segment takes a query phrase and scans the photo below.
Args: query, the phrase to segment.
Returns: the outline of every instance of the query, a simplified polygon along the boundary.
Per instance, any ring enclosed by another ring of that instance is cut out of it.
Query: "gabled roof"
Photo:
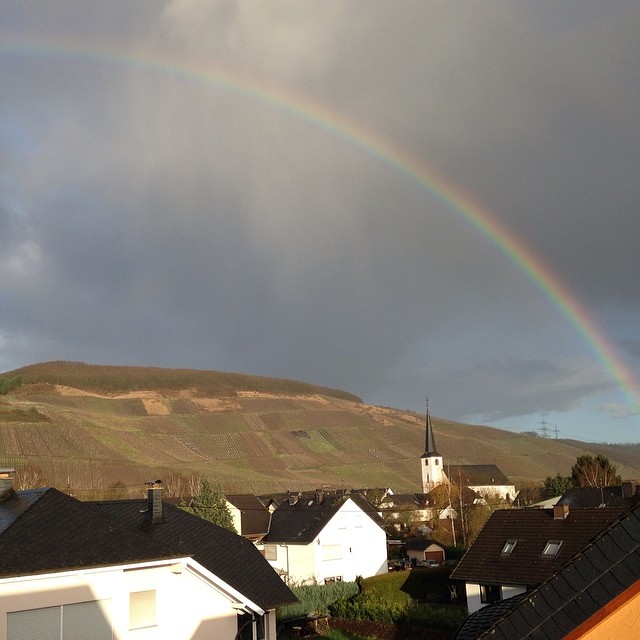
[[[495,610],[492,604],[469,617],[456,636],[456,640],[473,640],[484,638],[499,640],[517,640],[525,638],[537,638],[546,639],[563,638],[572,633],[585,632],[593,627],[598,613],[606,606],[612,609],[624,603],[626,594],[634,595],[640,591],[640,504],[626,513],[577,554],[560,570],[533,591],[504,601]]]
[[[140,562],[177,557],[173,550],[149,540],[142,533],[130,530],[102,516],[89,506],[53,488],[43,488],[16,492],[0,503],[0,519],[4,524],[0,532],[0,577],[6,577]]]
[[[264,609],[297,601],[294,596],[251,541],[179,508],[165,503],[163,507],[163,522],[152,525],[143,512],[147,506],[147,500],[125,500],[90,503],[97,511],[130,530],[143,532],[147,538],[164,546],[177,554],[190,556],[207,569]]]
[[[624,509],[607,507],[598,509],[570,509],[565,518],[554,518],[554,509],[514,509],[498,510],[493,513],[476,539],[452,573],[451,578],[480,584],[537,586],[557,571],[582,548],[622,514]],[[546,544],[551,541],[562,541],[557,555],[551,557],[541,556]],[[509,555],[502,553],[507,540],[517,541]]]
[[[262,501],[256,496],[252,494],[237,494],[233,495],[226,495],[226,500],[240,511],[242,536],[257,536],[264,535],[269,531],[270,519],[271,514]]]
[[[271,543],[310,544],[346,502],[350,501],[377,524],[382,527],[382,521],[375,509],[362,496],[355,494],[339,496],[335,495],[324,496],[321,501],[317,500],[313,494],[303,495],[293,504],[286,500],[272,513],[270,530],[264,541]]]
[[[441,543],[435,540],[427,539],[408,539],[405,544],[407,550],[418,551],[423,551],[429,548],[430,546],[435,545],[445,550],[445,546]]]
[[[445,464],[443,470],[450,482],[454,484],[461,483],[468,486],[483,486],[488,485],[505,486],[511,486],[512,484],[498,467],[492,464],[478,465],[453,465]]]

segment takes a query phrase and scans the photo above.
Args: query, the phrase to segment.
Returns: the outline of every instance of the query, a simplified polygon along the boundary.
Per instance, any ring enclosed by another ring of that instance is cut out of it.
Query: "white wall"
[[[131,566],[126,569],[119,567],[53,574],[43,576],[0,580],[0,640],[7,640],[7,613],[81,602],[98,601],[111,601],[105,609],[112,618],[114,640],[158,640],[168,638],[175,640],[204,640],[211,637],[231,640],[236,636],[237,613],[231,606],[230,597],[192,570],[184,562],[151,566],[145,565]],[[130,630],[129,605],[131,592],[156,591],[156,624],[145,629]]]

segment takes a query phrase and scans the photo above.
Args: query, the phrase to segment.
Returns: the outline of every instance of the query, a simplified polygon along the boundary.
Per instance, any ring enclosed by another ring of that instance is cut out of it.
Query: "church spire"
[[[439,456],[439,454],[436,447],[430,415],[428,397],[426,403],[426,426],[425,449],[424,457]]]

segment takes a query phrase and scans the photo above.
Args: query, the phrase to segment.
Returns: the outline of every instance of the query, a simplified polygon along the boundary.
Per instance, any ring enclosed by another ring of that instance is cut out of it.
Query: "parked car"
[[[437,567],[441,564],[438,561],[434,560],[422,560],[417,563],[417,566],[433,568],[431,567]]]
[[[388,571],[402,571],[406,570],[411,569],[411,563],[408,558],[406,559],[402,559],[389,561],[388,566]]]

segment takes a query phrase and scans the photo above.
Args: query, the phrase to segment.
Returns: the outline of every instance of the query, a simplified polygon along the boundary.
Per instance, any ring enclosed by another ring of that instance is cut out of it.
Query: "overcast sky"
[[[434,416],[522,431],[539,430],[544,422],[552,434],[589,441],[640,442],[640,37],[640,4],[636,1],[490,2],[349,0],[242,2],[206,0],[94,1],[0,0],[0,371],[49,360],[224,370],[301,380],[348,390],[370,403],[422,411],[427,394]],[[496,241],[473,226],[479,211],[528,249],[572,300],[574,317]],[[469,204],[462,212],[438,194],[444,181]]]

